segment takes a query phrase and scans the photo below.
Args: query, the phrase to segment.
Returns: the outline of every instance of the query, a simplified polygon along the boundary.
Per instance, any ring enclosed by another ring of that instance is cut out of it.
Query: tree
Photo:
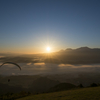
[[[89,86],[93,87],[97,87],[98,85],[95,83],[93,83]]]

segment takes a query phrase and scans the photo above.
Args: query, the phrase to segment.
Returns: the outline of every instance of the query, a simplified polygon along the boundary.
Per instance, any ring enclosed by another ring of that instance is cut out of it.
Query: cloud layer
[[[0,74],[3,75],[30,75],[45,74],[60,74],[67,73],[82,72],[99,72],[100,68],[100,64],[83,65],[79,65],[63,64],[58,64],[42,63],[19,63],[20,67],[21,65],[22,70],[20,72],[19,68],[14,65],[8,64],[5,65],[0,68]]]

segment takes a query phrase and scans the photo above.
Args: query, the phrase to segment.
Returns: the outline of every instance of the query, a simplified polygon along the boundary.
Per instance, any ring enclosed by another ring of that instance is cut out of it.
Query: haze
[[[0,98],[8,100],[11,96],[12,99],[16,99],[24,97],[29,95],[43,93],[47,93],[51,91],[53,92],[61,90],[70,89],[76,89],[76,88],[80,90],[79,87],[83,87],[91,86],[91,84],[100,86],[100,0],[0,0],[0,65],[5,64],[2,66],[0,66]],[[58,99],[63,99],[59,94]],[[84,95],[89,98],[87,94]],[[18,95],[14,93],[19,93]],[[65,93],[63,97],[65,98]],[[68,97],[67,93],[66,97]],[[6,62],[11,62],[9,63]]]

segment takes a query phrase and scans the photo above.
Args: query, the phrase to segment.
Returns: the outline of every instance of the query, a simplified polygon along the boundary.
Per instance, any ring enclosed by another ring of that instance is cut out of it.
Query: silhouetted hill
[[[52,87],[60,83],[59,81],[52,80],[46,77],[42,77],[40,78],[39,78],[33,81],[32,85],[30,86],[29,91],[34,92],[40,92],[38,93],[42,92],[46,92],[47,91]]]
[[[52,92],[60,91],[72,89],[77,87],[76,86],[70,83],[61,83],[51,88],[49,91]]]
[[[8,86],[10,85],[0,83],[0,94],[9,93],[7,92],[11,93],[15,93],[25,90],[25,89],[20,86]]]
[[[81,48],[77,48],[76,50],[83,51],[88,51],[92,49],[88,47],[79,47]]]
[[[18,100],[100,100],[100,92],[99,94],[100,90],[100,87],[94,87],[90,88],[86,88],[78,89],[63,91],[55,92],[42,94],[34,95],[32,95],[25,97],[17,99]]]

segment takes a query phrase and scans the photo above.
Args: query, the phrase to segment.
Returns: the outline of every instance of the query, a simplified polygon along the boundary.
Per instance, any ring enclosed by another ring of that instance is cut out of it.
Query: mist
[[[75,64],[77,65],[73,64],[75,65],[69,64],[60,64],[44,63],[18,63],[21,67],[22,70],[20,71],[18,67],[12,64],[8,64],[4,65],[0,68],[1,72],[0,70],[0,75],[47,75],[52,74],[50,75],[55,74],[65,74],[70,73],[75,74],[73,73],[89,72],[98,73],[96,72],[100,73],[100,64],[85,64],[87,65],[83,64],[85,65],[81,64]]]

